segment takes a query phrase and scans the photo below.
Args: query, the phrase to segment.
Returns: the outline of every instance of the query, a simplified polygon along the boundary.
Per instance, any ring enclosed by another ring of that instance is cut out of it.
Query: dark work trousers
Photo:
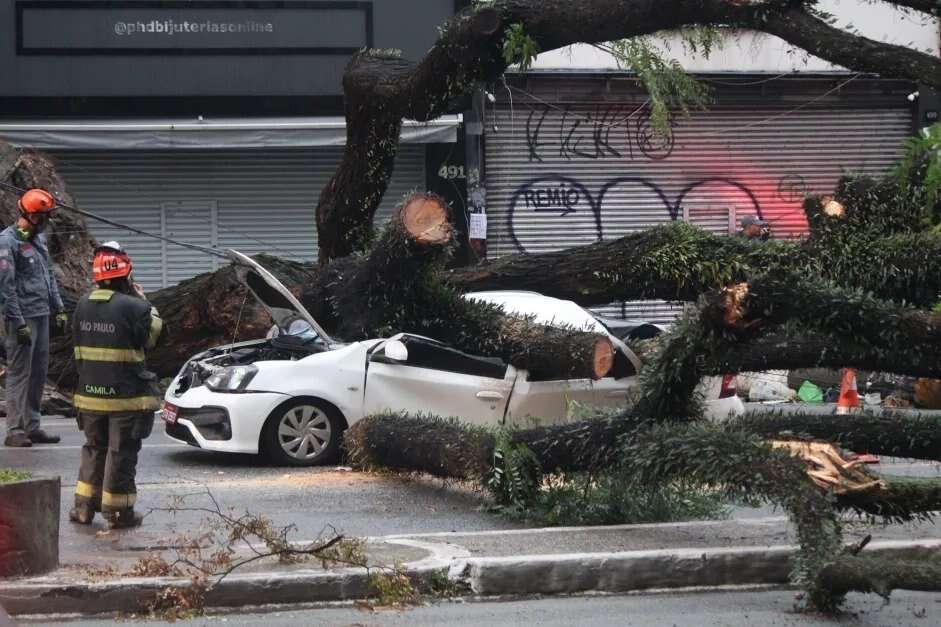
[[[31,331],[31,344],[18,344],[16,334],[16,324],[6,321],[6,332],[5,345],[7,357],[7,368],[6,381],[7,435],[28,434],[40,428],[40,407],[47,375],[49,356],[49,316],[24,318]]]
[[[136,500],[136,468],[139,452],[142,446],[142,438],[149,434],[141,434],[142,425],[153,424],[153,412],[143,412],[104,414],[81,412],[79,418],[87,440],[82,449],[80,469],[75,498],[75,507],[88,512],[101,511],[105,516],[132,511]]]

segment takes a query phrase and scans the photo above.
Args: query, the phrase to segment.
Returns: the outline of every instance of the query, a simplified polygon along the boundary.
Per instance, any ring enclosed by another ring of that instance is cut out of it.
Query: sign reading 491
[[[443,179],[447,180],[466,179],[465,166],[455,166],[444,164],[438,169],[438,176]]]

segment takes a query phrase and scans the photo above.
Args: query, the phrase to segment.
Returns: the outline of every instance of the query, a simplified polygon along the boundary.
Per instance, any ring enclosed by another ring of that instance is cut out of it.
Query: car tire
[[[296,466],[311,466],[329,463],[336,460],[345,426],[342,416],[337,409],[321,400],[312,398],[296,398],[279,405],[266,420],[261,439],[262,449],[267,458],[277,465]]]

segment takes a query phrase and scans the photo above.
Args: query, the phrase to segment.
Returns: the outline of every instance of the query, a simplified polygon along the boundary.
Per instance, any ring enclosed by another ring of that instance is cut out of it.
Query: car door
[[[470,424],[493,425],[502,423],[514,381],[516,371],[497,359],[478,357],[463,353],[434,340],[403,334],[390,339],[371,353],[367,367],[364,402],[364,415],[388,410],[430,414],[445,417],[456,417]],[[408,355],[398,354],[390,348],[392,342],[402,342]]]
[[[637,371],[639,361],[633,353],[620,342],[616,342],[617,353],[613,375],[598,380],[580,379],[533,381],[527,371],[520,371],[508,407],[506,421],[508,425],[524,427],[564,423],[588,413],[590,408],[626,407],[631,404],[638,384]]]

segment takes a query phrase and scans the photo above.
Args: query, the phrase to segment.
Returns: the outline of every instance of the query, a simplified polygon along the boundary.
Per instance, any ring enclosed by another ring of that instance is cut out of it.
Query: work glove
[[[56,314],[55,319],[55,325],[57,330],[59,334],[65,334],[68,330],[68,314],[63,311]]]
[[[17,343],[21,345],[30,345],[32,342],[31,331],[29,326],[24,324],[16,328],[16,333]]]

